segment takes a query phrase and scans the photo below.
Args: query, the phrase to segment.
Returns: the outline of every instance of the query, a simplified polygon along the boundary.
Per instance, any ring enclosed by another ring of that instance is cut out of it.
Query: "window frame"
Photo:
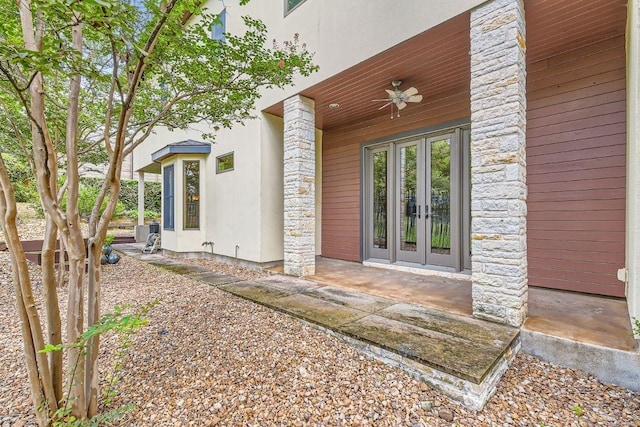
[[[201,179],[200,180],[201,173],[200,160],[183,160],[182,164],[183,176],[183,230],[196,230],[200,229],[201,207],[200,201],[201,191],[200,187]],[[188,170],[187,165],[191,164],[197,165],[197,171],[195,175],[197,181],[195,184],[195,192],[193,201],[188,200],[189,191],[187,191],[188,179]],[[189,219],[191,219],[195,217],[195,225],[189,223]],[[195,209],[194,215],[189,215],[190,209]]]
[[[213,23],[211,30],[211,40],[217,40],[223,43],[226,41],[226,35],[225,37],[226,29],[227,17],[226,8],[223,8],[221,12],[218,15],[218,19],[221,23]]]
[[[216,174],[219,174],[229,172],[234,170],[235,168],[235,158],[234,151],[233,151],[220,155],[216,157]],[[232,159],[232,163],[231,167],[223,170],[220,169],[220,160],[225,157],[226,157],[230,155]]]
[[[284,15],[285,17],[289,14],[295,10],[307,0],[301,0],[296,4],[293,7],[289,8],[288,4],[289,0],[283,0],[284,2]]]
[[[175,164],[171,164],[163,167],[163,230],[175,230]]]

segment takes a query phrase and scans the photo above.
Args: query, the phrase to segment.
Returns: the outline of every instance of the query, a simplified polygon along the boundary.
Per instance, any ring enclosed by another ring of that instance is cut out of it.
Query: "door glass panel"
[[[417,144],[400,148],[400,181],[399,185],[400,197],[400,249],[404,251],[417,251],[417,225],[416,221],[417,205],[416,197],[417,195],[417,155],[418,149]]]
[[[451,253],[451,218],[450,211],[451,205],[450,201],[451,179],[451,153],[450,138],[431,142],[430,152],[431,154],[430,164],[431,176],[430,175],[431,191],[431,253],[447,255]]]
[[[388,164],[386,151],[382,151],[373,154],[373,244],[374,248],[387,249],[387,172]]]

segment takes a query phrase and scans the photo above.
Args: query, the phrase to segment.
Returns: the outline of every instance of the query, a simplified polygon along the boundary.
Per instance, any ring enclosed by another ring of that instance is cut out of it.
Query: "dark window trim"
[[[233,151],[220,155],[216,157],[216,174],[219,174],[229,172],[234,170],[235,166],[235,158],[234,151]],[[230,168],[221,171],[219,168],[219,160],[224,157],[228,156],[231,155],[233,159],[233,166]]]
[[[164,166],[163,171],[163,230],[175,230],[175,164]],[[167,172],[171,171],[171,178],[169,181]]]

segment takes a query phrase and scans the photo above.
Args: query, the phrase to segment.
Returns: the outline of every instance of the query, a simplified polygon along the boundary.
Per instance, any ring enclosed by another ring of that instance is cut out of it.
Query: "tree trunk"
[[[67,312],[67,342],[73,343],[77,341],[83,332],[84,322],[84,284],[85,254],[85,246],[79,225],[69,227],[69,234],[65,243],[69,257],[69,288]],[[84,349],[72,347],[68,349],[67,372],[67,378],[70,383],[69,403],[72,409],[72,414],[78,418],[86,418],[86,402],[83,383],[84,375]]]
[[[31,283],[25,255],[18,235],[16,220],[17,211],[15,198],[12,185],[10,181],[1,154],[0,156],[0,220],[7,245],[11,254],[12,270],[15,287],[17,309],[20,320],[29,381],[34,405],[38,421],[41,426],[47,425],[48,415],[52,412],[57,410],[57,404],[46,354],[37,353],[44,345],[40,321],[31,290]]]
[[[69,255],[69,300],[68,313],[71,317],[67,322],[68,340],[73,343],[79,338],[83,331],[84,296],[83,291],[86,254],[86,247],[83,239],[78,208],[79,178],[79,168],[77,156],[77,141],[79,106],[79,95],[81,87],[81,74],[73,74],[70,79],[66,121],[66,128],[65,143],[67,163],[67,181],[68,185],[66,214],[69,234],[66,244]],[[76,348],[69,352],[69,367],[73,369],[71,396],[72,414],[78,418],[85,418],[87,414],[87,401],[83,380],[86,369],[83,351]],[[71,28],[72,46],[79,60],[83,49],[81,16],[74,11]]]
[[[53,345],[57,345],[62,344],[62,338],[61,334],[62,330],[57,291],[57,280],[55,270],[55,257],[56,253],[55,249],[57,240],[57,227],[49,215],[46,215],[46,226],[42,249],[42,278],[48,330],[48,342]],[[53,386],[56,399],[59,402],[63,397],[63,351],[54,351],[48,353]],[[62,248],[60,248],[59,257],[59,264],[61,271],[64,271],[64,260],[62,254]]]
[[[102,253],[102,245],[96,243],[95,237],[91,237],[88,242],[88,300],[89,304],[88,311],[88,322],[92,325],[98,322],[100,317],[100,300],[101,294],[100,279],[101,265],[100,260]],[[87,398],[87,412],[89,417],[95,416],[98,412],[99,382],[98,360],[100,340],[100,336],[94,336],[88,344],[89,351],[86,358],[85,391]],[[103,241],[105,240],[98,237],[97,241]]]

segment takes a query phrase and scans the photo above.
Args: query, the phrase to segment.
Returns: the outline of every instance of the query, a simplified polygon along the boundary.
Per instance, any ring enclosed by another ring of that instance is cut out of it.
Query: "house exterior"
[[[265,265],[283,263],[285,273],[300,276],[313,275],[317,255],[394,269],[472,279],[474,316],[520,327],[527,315],[528,288],[536,286],[628,299],[629,317],[640,317],[640,161],[639,4],[637,0],[459,0],[407,0],[392,3],[379,0],[260,0],[240,8],[237,0],[209,0],[207,7],[224,12],[226,32],[242,32],[242,14],[262,19],[276,40],[289,40],[296,32],[314,54],[321,71],[296,81],[293,88],[266,91],[256,105],[256,118],[230,130],[219,130],[216,144],[201,143],[198,130],[186,132],[160,130],[133,155],[133,171],[163,174],[162,248],[169,253],[212,253],[218,257]],[[397,103],[384,104],[395,81],[401,93],[413,87],[423,98],[399,110]]]

